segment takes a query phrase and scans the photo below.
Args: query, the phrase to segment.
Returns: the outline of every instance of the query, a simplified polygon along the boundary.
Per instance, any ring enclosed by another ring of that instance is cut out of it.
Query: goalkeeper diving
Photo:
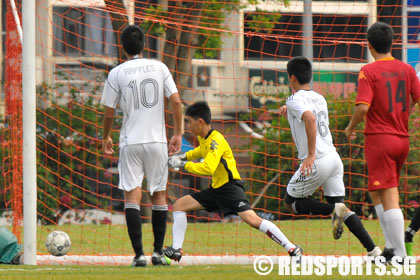
[[[182,197],[176,201],[173,207],[173,242],[172,246],[166,247],[163,251],[166,256],[176,261],[180,260],[182,256],[182,248],[187,227],[187,219],[186,212],[188,211],[204,209],[210,212],[221,210],[225,214],[237,213],[242,220],[251,226],[263,232],[274,241],[285,248],[290,256],[300,257],[302,254],[302,249],[288,240],[288,239],[275,224],[267,220],[260,218],[251,207],[245,195],[244,188],[240,182],[241,178],[236,166],[236,162],[231,149],[228,143],[222,134],[211,127],[211,112],[207,102],[197,102],[188,107],[185,114],[188,128],[198,137],[199,146],[193,150],[189,151],[184,154],[173,156],[169,158],[169,166],[173,168],[183,168],[191,173],[199,175],[207,175],[212,177],[212,185],[207,189],[188,195]],[[205,159],[201,162],[192,162],[199,159]]]

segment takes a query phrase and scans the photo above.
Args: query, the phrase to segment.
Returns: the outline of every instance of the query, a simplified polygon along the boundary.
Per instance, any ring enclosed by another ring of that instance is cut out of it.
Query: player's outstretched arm
[[[186,170],[194,174],[199,175],[204,175],[213,176],[220,162],[221,157],[223,153],[224,149],[223,147],[217,147],[210,152],[208,152],[206,156],[202,162],[188,162],[188,163],[185,167]],[[189,151],[188,158],[192,155]]]
[[[363,121],[369,109],[369,105],[361,103],[358,103],[355,108],[354,113],[348,125],[345,130],[346,137],[350,140],[354,140],[356,137],[354,130],[357,125],[358,124]]]
[[[169,145],[169,156],[170,156],[179,152],[180,152],[182,143],[182,106],[181,99],[178,92],[174,94],[172,94],[169,98],[171,108],[173,113],[174,125],[174,134],[171,139]]]

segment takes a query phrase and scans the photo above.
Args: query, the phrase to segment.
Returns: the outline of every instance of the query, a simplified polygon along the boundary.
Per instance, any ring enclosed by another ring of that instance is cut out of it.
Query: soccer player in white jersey
[[[357,215],[348,209],[344,204],[345,189],[343,181],[343,164],[333,144],[329,126],[328,107],[324,97],[311,89],[312,69],[310,61],[304,57],[295,57],[288,62],[287,67],[289,82],[294,92],[287,100],[285,105],[281,106],[279,113],[288,118],[292,135],[298,151],[298,158],[302,161],[298,169],[288,183],[285,201],[289,210],[297,214],[332,215],[333,229],[333,237],[338,240],[342,235],[344,223],[359,240],[366,249],[369,256],[378,256],[381,252],[380,248],[376,246]],[[314,200],[310,196],[322,185],[327,203]]]
[[[128,60],[111,70],[105,85],[101,102],[105,106],[104,123],[103,148],[105,154],[110,155],[114,152],[111,131],[115,110],[118,104],[123,113],[123,122],[121,127],[119,144],[120,150],[118,167],[119,173],[119,188],[123,190],[125,195],[125,214],[129,236],[135,253],[132,266],[146,266],[147,262],[143,252],[141,222],[140,204],[142,193],[141,186],[145,175],[147,179],[147,188],[151,195],[152,209],[152,222],[154,237],[154,252],[152,256],[152,265],[164,265],[169,263],[162,252],[165,234],[168,208],[166,198],[166,188],[168,173],[168,152],[164,112],[164,99],[169,98],[174,118],[174,133],[169,144],[169,155],[179,152],[181,147],[182,130],[181,126],[182,116],[182,104],[174,81],[166,65],[156,60],[141,58],[144,45],[144,31],[136,25],[130,25],[125,28],[121,35],[121,41]]]

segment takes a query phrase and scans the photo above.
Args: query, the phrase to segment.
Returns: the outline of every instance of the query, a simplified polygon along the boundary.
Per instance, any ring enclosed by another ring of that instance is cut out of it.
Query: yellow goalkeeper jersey
[[[234,180],[239,180],[241,179],[238,171],[236,167],[236,162],[229,144],[221,133],[212,129],[205,138],[198,136],[199,146],[191,151],[187,152],[186,156],[188,161],[183,168],[192,173],[199,175],[208,175],[212,176],[212,188],[218,188],[225,184]],[[203,158],[204,162],[193,162],[190,160],[195,160]]]

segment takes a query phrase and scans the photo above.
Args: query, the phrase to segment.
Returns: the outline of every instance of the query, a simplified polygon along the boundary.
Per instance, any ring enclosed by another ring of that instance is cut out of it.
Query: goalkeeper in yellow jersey
[[[241,178],[236,167],[236,162],[231,149],[228,143],[222,134],[211,127],[211,114],[209,106],[206,102],[197,102],[188,107],[185,113],[188,127],[198,138],[199,146],[193,150],[181,155],[173,156],[169,158],[169,165],[173,168],[183,168],[192,173],[199,175],[208,175],[212,176],[212,183],[211,187],[205,190],[184,196],[176,201],[173,207],[173,245],[164,249],[164,254],[168,257],[176,261],[180,260],[182,256],[182,248],[185,234],[187,227],[187,219],[186,212],[194,210],[204,209],[210,212],[220,210],[224,213],[237,213],[244,222],[268,235],[271,239],[285,248],[291,256],[301,257],[302,253],[302,249],[289,241],[286,237],[276,225],[269,221],[261,218],[252,210],[248,201],[245,195],[244,188],[240,182]],[[204,162],[194,162],[191,160],[204,159]]]

